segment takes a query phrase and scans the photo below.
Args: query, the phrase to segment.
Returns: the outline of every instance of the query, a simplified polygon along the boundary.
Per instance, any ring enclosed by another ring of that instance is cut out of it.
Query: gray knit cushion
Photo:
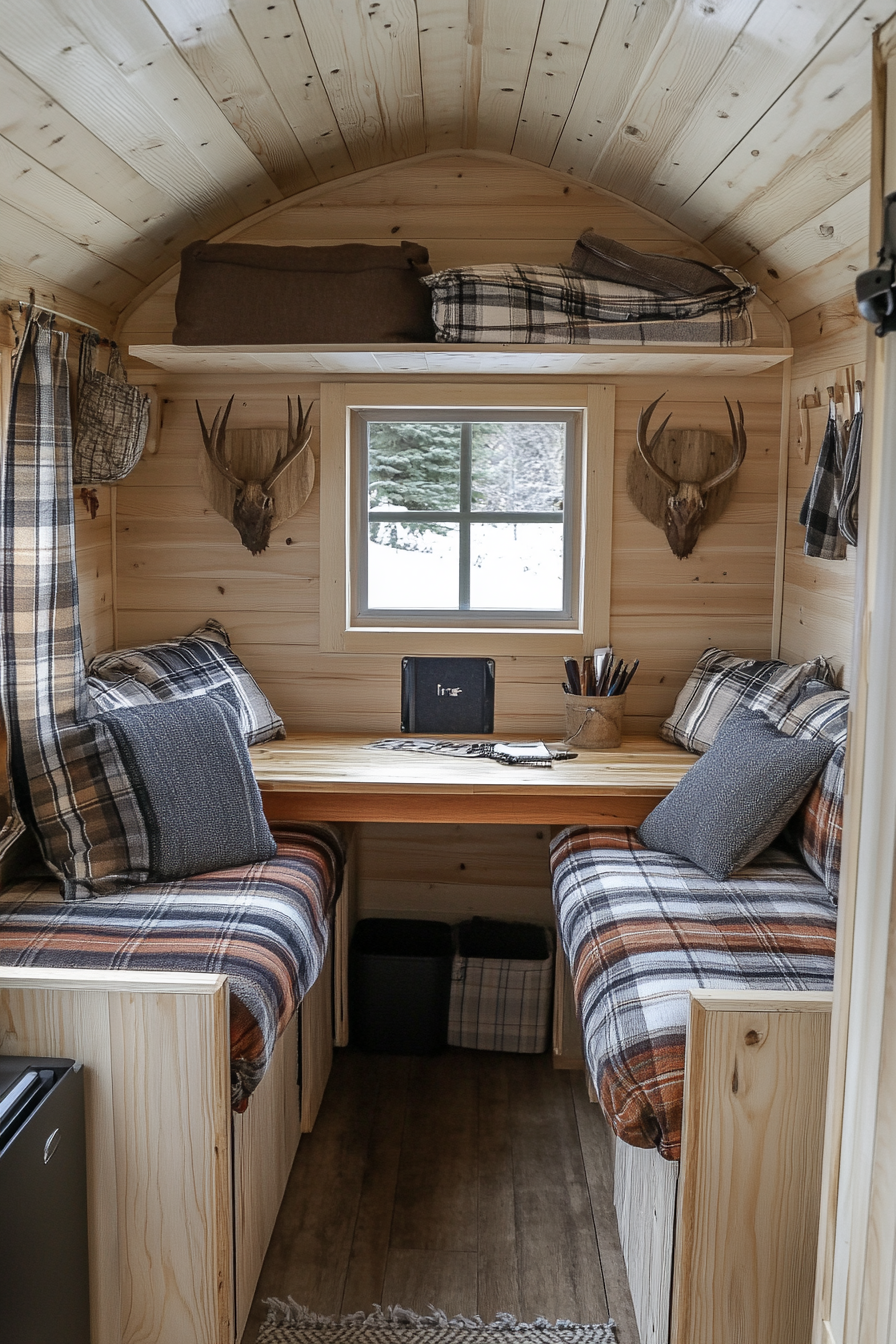
[[[646,848],[686,858],[720,881],[746,865],[772,842],[793,815],[834,750],[834,743],[824,739],[806,740],[783,735],[764,714],[751,712],[731,716],[720,728],[714,742],[663,801],[648,816],[639,829],[638,836]]]
[[[266,861],[277,851],[269,828],[236,711],[213,694],[197,697],[119,710],[100,716],[112,733],[125,764],[149,837],[150,881],[160,882]]]

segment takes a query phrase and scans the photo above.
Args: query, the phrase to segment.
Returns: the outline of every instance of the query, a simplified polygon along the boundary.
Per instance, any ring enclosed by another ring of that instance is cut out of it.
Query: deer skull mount
[[[288,397],[288,427],[286,431],[254,429],[226,431],[234,399],[232,395],[226,407],[219,407],[209,431],[197,400],[196,404],[206,455],[200,454],[200,475],[204,489],[215,508],[235,526],[245,547],[255,556],[268,548],[272,528],[298,512],[310,493],[314,480],[314,461],[309,445],[312,431],[308,423],[313,402],[304,414],[301,399],[297,397],[297,421],[294,425],[292,402]],[[265,452],[270,463],[272,451],[277,455],[263,477],[259,471],[259,461]],[[242,458],[242,468],[233,465],[236,453]],[[301,469],[285,475],[298,462]]]
[[[671,550],[681,560],[692,554],[702,528],[717,520],[727,504],[734,487],[734,478],[744,460],[747,444],[742,406],[737,402],[739,419],[735,419],[730,403],[725,398],[731,429],[731,441],[708,430],[698,429],[667,430],[669,415],[648,442],[648,424],[661,396],[640,413],[637,430],[637,449],[629,459],[627,484],[629,496],[644,516],[664,531]],[[726,464],[719,470],[719,461]]]

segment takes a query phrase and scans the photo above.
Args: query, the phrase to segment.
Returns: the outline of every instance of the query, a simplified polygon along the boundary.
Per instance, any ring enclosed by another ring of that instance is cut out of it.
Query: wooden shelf
[[[751,347],[720,349],[715,347],[670,345],[630,346],[618,344],[586,345],[394,344],[377,345],[230,346],[130,345],[128,355],[170,373],[240,373],[342,375],[372,374],[567,375],[686,374],[705,376],[740,375],[762,372],[791,358],[793,351],[785,347]]]

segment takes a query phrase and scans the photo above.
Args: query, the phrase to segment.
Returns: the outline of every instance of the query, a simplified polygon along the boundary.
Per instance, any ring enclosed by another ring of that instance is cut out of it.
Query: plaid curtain
[[[0,842],[9,845],[27,824],[37,835],[48,867],[62,880],[68,898],[110,893],[147,877],[149,860],[147,832],[115,742],[103,724],[88,721],[89,701],[79,620],[72,479],[72,446],[66,334],[55,330],[49,316],[30,316],[15,362],[6,448],[0,485],[0,549],[3,565],[0,613],[0,696],[8,734],[8,764],[13,812]]]

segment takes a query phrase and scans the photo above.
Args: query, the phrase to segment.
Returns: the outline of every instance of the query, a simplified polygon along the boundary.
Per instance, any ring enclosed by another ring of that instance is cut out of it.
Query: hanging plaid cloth
[[[832,402],[813,478],[800,512],[799,521],[806,529],[804,554],[831,560],[843,560],[846,555],[846,543],[839,530],[838,514],[841,492],[843,461],[842,435],[835,408]]]
[[[863,430],[863,412],[860,399],[850,426],[848,444],[843,471],[840,502],[838,512],[838,523],[840,532],[847,543],[854,546],[858,545],[858,502]],[[857,397],[861,397],[861,383],[856,383]]]

